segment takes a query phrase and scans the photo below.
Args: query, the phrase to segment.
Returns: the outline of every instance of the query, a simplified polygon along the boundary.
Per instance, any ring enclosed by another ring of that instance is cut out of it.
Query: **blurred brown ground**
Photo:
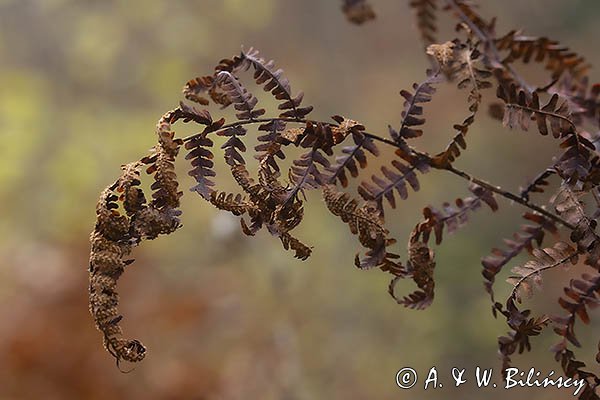
[[[118,173],[120,164],[139,158],[153,145],[155,121],[180,100],[180,88],[190,78],[208,73],[217,61],[238,52],[241,45],[255,46],[285,69],[295,91],[304,90],[307,103],[315,106],[315,119],[339,113],[362,122],[373,132],[385,132],[387,124],[398,125],[402,104],[398,91],[422,79],[427,65],[406,1],[373,1],[380,18],[360,28],[345,22],[337,1],[243,0],[128,1],[0,0],[0,373],[0,400],[41,399],[401,399],[406,398],[441,399],[456,395],[466,398],[506,399],[507,391],[478,390],[472,385],[440,391],[399,391],[393,380],[398,369],[409,365],[422,372],[435,365],[447,375],[451,366],[497,368],[496,337],[506,329],[491,316],[489,302],[481,283],[479,258],[517,229],[522,210],[503,201],[497,217],[484,210],[438,249],[437,289],[435,305],[423,313],[402,309],[385,293],[389,277],[376,271],[360,272],[351,264],[358,245],[345,226],[329,216],[317,196],[310,195],[305,223],[298,234],[316,248],[313,257],[304,264],[294,259],[266,234],[250,239],[240,235],[237,221],[216,212],[191,192],[183,198],[184,228],[171,237],[144,244],[135,254],[137,261],[119,282],[126,335],[140,339],[149,347],[149,357],[129,374],[121,374],[103,348],[87,309],[88,234],[93,225],[96,196]],[[524,27],[528,33],[559,39],[599,66],[597,45],[600,4],[596,1],[510,1],[502,2],[481,1],[484,16],[498,15],[499,31]],[[531,134],[501,130],[492,120],[482,118],[471,131],[468,151],[460,160],[460,167],[514,190],[548,164],[556,142],[532,140]],[[419,217],[421,207],[466,195],[465,182],[434,172],[422,179],[422,187],[386,219],[402,244]],[[427,133],[418,146],[429,151],[441,149],[454,133],[448,127],[465,116],[461,93],[445,86],[427,111]],[[536,341],[536,351],[517,362],[543,370],[558,369],[546,349],[556,340],[550,332]],[[557,309],[554,298],[569,277],[563,273],[534,304],[541,309]],[[510,391],[511,399],[556,399],[557,391]],[[599,324],[580,331],[585,344],[594,347]],[[192,185],[183,162],[178,165],[183,189]],[[451,29],[445,29],[439,41],[452,39]],[[499,297],[509,289],[499,279]],[[259,97],[269,107],[271,100]]]

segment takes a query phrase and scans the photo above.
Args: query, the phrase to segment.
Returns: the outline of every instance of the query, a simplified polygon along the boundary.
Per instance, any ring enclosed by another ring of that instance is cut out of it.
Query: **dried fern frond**
[[[203,135],[187,142],[186,141],[185,148],[189,151],[185,158],[191,160],[191,164],[194,168],[188,173],[196,180],[197,184],[191,190],[196,192],[206,200],[210,199],[215,184],[211,178],[215,177],[217,173],[213,170],[214,164],[213,160],[214,156],[213,153],[209,150],[213,145],[213,141],[204,135]]]
[[[370,3],[366,0],[343,0],[342,10],[346,16],[349,21],[355,24],[360,25],[371,20],[375,19],[376,15]]]
[[[358,236],[360,242],[368,251],[365,258],[361,260],[357,253],[356,260],[356,265],[363,269],[367,269],[383,265],[388,255],[385,247],[392,244],[396,241],[388,237],[388,232],[384,225],[383,217],[373,203],[366,202],[360,205],[356,199],[352,199],[347,193],[338,192],[333,185],[325,185],[323,188],[323,197],[327,207],[332,214],[338,216],[349,226],[350,230],[353,234]]]
[[[575,191],[567,185],[563,185],[553,199],[556,210],[565,220],[575,227],[571,234],[570,238],[578,247],[581,251],[588,254],[586,262],[595,267],[600,257],[600,237],[596,232],[597,221],[591,218],[586,214],[583,203],[580,198],[585,193]]]
[[[383,199],[386,199],[392,208],[396,208],[396,200],[394,192],[397,192],[401,199],[405,200],[408,196],[407,182],[415,192],[421,188],[415,172],[417,168],[413,166],[408,166],[398,160],[392,160],[391,165],[392,169],[386,166],[381,167],[382,178],[376,175],[371,175],[371,182],[363,181],[359,187],[358,191],[362,198],[368,201],[373,201],[380,210],[383,210]],[[426,166],[420,172],[427,172]]]
[[[545,233],[549,232],[553,234],[557,233],[556,225],[551,221],[541,215],[532,213],[525,213],[522,217],[534,224],[525,224],[521,226],[520,230],[513,235],[512,239],[503,239],[507,249],[493,248],[491,254],[482,259],[483,270],[482,273],[485,279],[484,286],[494,302],[493,285],[497,274],[501,272],[502,268],[525,250],[531,254],[535,246],[541,246],[545,237]]]
[[[295,253],[295,257],[303,261],[309,258],[312,252],[311,248],[307,246],[291,235],[287,231],[279,236],[285,250],[292,249]]]
[[[470,0],[446,0],[446,6],[443,10],[449,10],[456,14],[458,18],[462,23],[467,25],[470,29],[479,31],[484,35],[491,36],[494,31],[495,20],[488,22],[486,21],[476,12],[477,4]]]
[[[505,107],[503,125],[512,129],[517,126],[527,132],[530,120],[535,120],[539,132],[543,135],[550,133],[556,138],[567,135],[569,133],[574,131],[574,125],[570,118],[570,113],[566,102],[558,103],[559,97],[555,93],[545,105],[541,106],[537,92],[534,92],[529,95],[523,90],[517,91],[516,85],[512,85],[508,88],[502,86],[498,86],[497,97],[503,100]]]
[[[289,179],[291,187],[288,192],[286,202],[293,201],[299,194],[304,193],[304,190],[318,188],[322,185],[323,179],[323,175],[318,166],[319,165],[325,168],[330,167],[330,163],[320,152],[318,148],[314,148],[309,151],[301,155],[299,159],[294,160],[289,172]]]
[[[475,44],[469,40],[465,43],[455,42],[454,50],[455,54],[454,58],[454,62],[451,68],[452,78],[458,82],[457,85],[459,89],[469,88],[468,102],[469,106],[469,111],[474,115],[476,114],[482,101],[482,97],[481,90],[493,87],[492,83],[487,80],[493,75],[482,63],[482,55]]]
[[[511,296],[518,302],[521,302],[522,294],[525,294],[529,298],[532,294],[534,288],[541,288],[542,282],[541,272],[568,264],[576,264],[578,257],[577,250],[565,242],[559,241],[551,247],[543,249],[533,249],[532,253],[535,258],[523,265],[514,267],[512,271],[514,275],[510,276],[506,281],[514,286]]]
[[[185,98],[191,101],[205,106],[210,104],[209,100],[200,94],[208,92],[214,87],[214,78],[211,76],[204,76],[195,78],[187,82],[183,89],[183,93]]]
[[[575,132],[568,135],[566,139],[559,146],[565,150],[559,158],[556,164],[556,169],[559,175],[569,184],[573,184],[579,181],[586,183],[590,183],[594,186],[598,185],[593,169],[593,159],[595,152],[595,147],[593,143],[583,136]]]
[[[445,232],[452,233],[467,222],[469,214],[485,205],[493,211],[499,208],[495,196],[503,197],[530,210],[523,216],[527,221],[502,250],[496,248],[482,260],[485,287],[492,297],[494,314],[503,314],[511,331],[497,340],[504,368],[510,365],[512,355],[531,349],[531,339],[550,323],[548,316],[535,317],[517,307],[521,294],[541,282],[542,271],[575,262],[580,255],[595,271],[600,269],[600,239],[595,230],[600,210],[587,211],[583,201],[593,197],[595,208],[600,207],[600,152],[595,148],[600,139],[596,128],[600,126],[600,86],[588,84],[587,64],[581,57],[545,38],[528,38],[515,31],[499,39],[495,36],[495,18],[488,22],[480,16],[472,2],[463,0],[410,0],[427,53],[437,62],[436,71],[428,71],[424,81],[400,92],[404,100],[399,130],[389,127],[389,138],[369,132],[362,123],[335,114],[331,123],[306,118],[313,108],[303,105],[303,92],[292,93],[290,82],[274,61],[265,59],[253,48],[218,62],[213,73],[189,80],[182,91],[187,102],[161,117],[157,129],[158,141],[151,154],[124,167],[120,178],[103,192],[97,207],[97,222],[91,237],[90,274],[90,311],[110,353],[119,361],[141,361],[147,352],[140,341],[124,339],[119,324],[117,281],[132,260],[128,259],[134,245],[175,231],[181,226],[179,206],[181,195],[174,163],[182,145],[187,149],[196,192],[216,208],[240,217],[241,230],[252,237],[263,227],[299,260],[307,260],[313,250],[292,234],[303,221],[307,190],[321,190],[327,210],[347,225],[364,250],[355,256],[355,265],[362,269],[377,268],[393,276],[387,291],[400,304],[413,309],[426,309],[434,299],[436,259],[428,243],[433,236],[439,245]],[[526,129],[533,120],[540,134],[558,137],[562,142],[551,167],[537,175],[520,193],[511,192],[457,168],[454,163],[467,147],[467,134],[471,134],[487,88],[496,86],[499,100],[491,109],[494,118],[503,120],[506,126]],[[420,187],[420,177],[431,169],[452,174],[469,182],[472,195],[435,208],[425,207],[422,221],[411,231],[406,264],[390,249],[395,243],[384,223],[384,200],[395,209],[397,196],[406,200],[410,187],[416,192]],[[567,342],[579,345],[573,329],[576,318],[589,322],[588,309],[598,304],[599,280],[595,272],[571,283],[559,302],[569,315],[553,319],[562,341],[553,350],[566,375],[587,380],[589,387],[580,398],[599,399],[594,392],[600,378],[586,371],[567,346]],[[453,125],[455,132],[446,149],[429,154],[414,147],[409,140],[423,135],[425,104],[431,101],[442,80],[453,81],[468,92],[464,101],[470,111],[461,123]],[[493,283],[503,267],[526,249],[535,259],[515,268],[509,280],[515,286],[505,305],[493,301]],[[394,153],[375,175],[357,185],[361,201],[337,190],[336,184],[347,188],[372,159],[383,156],[376,142],[394,149]],[[212,135],[223,137],[223,156],[240,193],[217,190]],[[438,6],[458,18],[457,33],[466,38],[434,44]],[[542,88],[534,88],[514,69],[516,60],[542,62],[551,74]],[[344,0],[343,10],[352,22],[362,24],[375,16],[366,0]],[[561,187],[553,200],[554,209],[532,202],[529,194],[543,191],[553,173],[562,179]],[[267,114],[247,85],[245,78],[273,96],[277,106]],[[558,224],[570,231],[571,244],[561,241],[543,250],[539,248],[547,232],[556,233]],[[205,106],[234,106],[236,117],[233,121],[215,120]],[[200,131],[184,138],[177,138],[170,127],[177,121],[199,125]],[[404,296],[395,293],[397,281],[409,278],[414,281],[418,289]],[[149,201],[141,188],[141,172],[144,167],[153,181]],[[246,164],[249,142],[257,137],[252,156],[257,162]],[[278,163],[290,156],[288,175],[282,173],[283,166]]]
[[[121,359],[132,362],[141,361],[145,356],[145,347],[137,339],[130,340],[122,338],[122,330],[118,323],[122,318],[118,310],[119,299],[116,289],[117,281],[130,261],[126,259],[130,253],[134,243],[130,239],[129,234],[131,223],[129,218],[117,211],[119,196],[115,194],[117,187],[124,191],[124,197],[129,197],[131,191],[137,191],[135,182],[139,181],[140,162],[124,167],[124,173],[117,182],[104,190],[100,197],[96,210],[97,219],[95,228],[91,235],[89,303],[89,307],[97,328],[104,334],[104,345],[108,352],[116,358],[118,363]],[[141,200],[136,210],[130,209],[128,213],[136,212],[144,206]]]
[[[178,183],[174,163],[183,140],[174,138],[175,133],[171,129],[171,124],[179,119],[192,120],[197,115],[178,108],[165,114],[159,121],[157,125],[158,144],[153,148],[154,154],[136,162],[123,166],[123,172],[120,178],[102,193],[96,210],[97,220],[95,228],[91,235],[90,274],[90,285],[89,289],[90,311],[94,318],[97,328],[103,333],[105,347],[116,359],[118,364],[122,359],[131,362],[141,361],[145,356],[146,348],[137,340],[127,340],[122,337],[122,330],[119,324],[123,317],[117,313],[118,295],[116,291],[117,281],[127,265],[131,264],[133,260],[124,259],[130,254],[132,247],[144,240],[151,240],[162,234],[170,234],[181,226],[179,218],[181,213],[178,209],[182,193],[178,191]],[[145,164],[147,174],[154,176],[152,200],[148,205],[141,187],[140,172]]]
[[[511,31],[496,41],[496,47],[500,50],[507,50],[509,53],[502,63],[508,64],[518,60],[526,63],[533,61],[539,63],[545,63],[545,68],[552,72],[552,79],[558,79],[567,71],[572,78],[579,80],[582,79],[587,75],[590,66],[586,62],[584,58],[573,52],[567,47],[560,45],[559,42],[551,40],[545,37],[538,37],[524,36],[518,31]]]
[[[413,231],[409,240],[408,249],[408,259],[406,269],[407,277],[411,277],[420,289],[402,298],[395,297],[395,286],[398,280],[404,276],[395,277],[391,282],[388,291],[398,303],[408,308],[423,310],[433,303],[435,283],[433,275],[436,264],[434,252],[423,242],[419,240],[418,225]]]
[[[411,0],[409,5],[413,10],[415,16],[417,28],[418,28],[424,47],[436,42],[437,24],[436,18],[437,4],[437,0]]]
[[[227,211],[231,213],[236,216],[240,216],[246,213],[255,206],[245,198],[245,197],[238,193],[238,194],[229,193],[216,191],[212,191],[211,194],[210,203],[220,210]]]
[[[583,362],[576,359],[574,353],[570,350],[566,348],[566,345],[560,344],[553,347],[552,350],[555,354],[555,360],[560,363],[566,376],[575,379],[583,379],[586,383],[579,395],[579,399],[586,400],[598,400],[600,398],[596,392],[596,388],[600,385],[600,379],[593,373],[583,369],[587,365]]]
[[[225,161],[228,165],[232,166],[240,164],[245,164],[245,161],[241,153],[246,152],[246,147],[241,138],[246,135],[247,131],[242,125],[235,125],[218,131],[216,135],[227,137],[229,138],[221,147],[224,154]]]
[[[600,303],[600,275],[596,274],[595,275],[585,274],[579,279],[571,279],[569,286],[564,288],[565,297],[559,298],[559,303],[562,308],[568,312],[567,316],[561,317],[556,316],[552,318],[556,326],[554,330],[557,334],[570,342],[577,347],[582,347],[575,334],[574,328],[577,316],[585,324],[590,324],[590,318],[588,312],[588,308],[596,308]]]
[[[282,102],[278,107],[282,112],[279,117],[288,117],[298,119],[302,119],[313,110],[313,106],[304,107],[300,107],[304,96],[303,92],[299,92],[297,96],[292,96],[289,80],[283,74],[283,69],[275,69],[275,64],[273,60],[267,61],[260,57],[258,50],[251,48],[246,52],[242,52],[241,59],[254,69],[254,79],[258,85],[263,85],[264,90],[271,93],[276,99]]]
[[[331,184],[339,181],[343,187],[347,187],[348,183],[347,170],[354,179],[359,175],[359,168],[363,169],[367,167],[367,157],[365,150],[376,157],[380,154],[378,149],[373,140],[364,134],[364,126],[357,124],[349,124],[348,121],[342,118],[338,130],[342,130],[336,135],[340,138],[339,142],[343,141],[344,138],[350,134],[354,142],[354,146],[347,146],[341,149],[343,156],[336,157],[335,163],[327,168],[327,174],[326,182]]]
[[[520,191],[520,197],[528,201],[531,193],[544,193],[545,189],[543,188],[549,185],[548,178],[555,174],[556,174],[556,169],[553,167],[546,169],[540,173],[533,179],[527,184],[527,186]]]
[[[531,310],[526,310],[522,311],[518,309],[513,298],[509,297],[505,310],[499,303],[495,304],[496,309],[505,316],[510,330],[506,336],[500,336],[498,339],[498,348],[502,361],[503,377],[506,378],[506,370],[511,366],[511,356],[517,352],[520,354],[531,349],[531,338],[538,336],[549,324],[551,319],[546,316],[531,317]]]
[[[584,76],[580,81],[573,79],[562,79],[558,88],[557,93],[568,101],[573,120],[578,125],[583,124],[585,120],[589,121],[595,126],[600,128],[600,84],[596,84],[590,85],[588,76]]]
[[[426,207],[423,211],[424,220],[415,227],[413,233],[417,239],[422,239],[423,243],[428,243],[432,232],[436,239],[436,245],[441,244],[443,237],[443,231],[445,227],[448,233],[453,233],[468,222],[468,213],[479,209],[484,203],[493,211],[498,210],[498,205],[492,193],[489,191],[477,185],[472,185],[469,189],[474,195],[463,199],[459,198],[455,200],[455,206],[450,205],[450,203],[444,203],[441,210],[431,207]]]
[[[433,156],[430,163],[433,168],[443,169],[448,168],[461,154],[461,149],[465,151],[467,147],[466,136],[469,130],[470,125],[474,122],[474,115],[472,114],[460,124],[455,124],[453,127],[457,132],[451,141],[443,151]]]
[[[397,132],[390,127],[390,134],[393,140],[397,142],[403,139],[409,139],[422,136],[423,130],[416,128],[422,126],[426,120],[422,117],[423,113],[423,104],[431,101],[436,90],[434,85],[439,84],[444,78],[438,73],[428,70],[426,80],[420,83],[414,83],[412,88],[414,93],[405,90],[401,90],[400,95],[405,99],[404,104],[404,109],[402,113],[402,121],[400,129]]]
[[[286,156],[282,149],[283,141],[282,132],[284,132],[286,128],[286,122],[279,120],[274,120],[265,124],[261,124],[258,128],[258,131],[265,133],[257,137],[259,143],[254,147],[255,153],[255,158],[260,161],[264,159],[272,169],[279,172],[280,168],[277,162],[277,159],[283,160]]]
[[[216,76],[216,82],[228,97],[237,112],[236,117],[240,120],[252,120],[257,118],[265,113],[265,109],[254,109],[258,103],[257,98],[245,88],[239,80],[232,74],[226,71],[221,71]]]

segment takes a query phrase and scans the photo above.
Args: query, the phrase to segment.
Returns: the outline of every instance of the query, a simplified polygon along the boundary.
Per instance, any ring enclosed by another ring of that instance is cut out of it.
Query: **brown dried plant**
[[[526,223],[504,245],[482,259],[484,285],[492,300],[494,316],[504,316],[510,331],[497,341],[505,368],[513,355],[531,349],[531,339],[551,324],[561,340],[552,350],[567,375],[588,382],[580,399],[598,399],[596,392],[600,379],[577,360],[570,346],[580,347],[574,329],[577,319],[589,324],[588,310],[597,305],[600,292],[600,240],[596,228],[599,207],[600,160],[596,144],[600,137],[600,85],[589,85],[589,67],[584,58],[549,38],[528,37],[515,30],[498,37],[494,22],[482,18],[473,4],[464,0],[411,0],[417,26],[433,65],[422,81],[401,92],[405,104],[400,123],[385,136],[370,133],[362,123],[337,115],[328,122],[307,117],[314,108],[303,104],[303,92],[293,92],[283,71],[253,48],[218,63],[212,74],[193,79],[184,86],[184,102],[161,118],[157,127],[158,143],[151,154],[122,167],[122,175],[102,192],[97,208],[97,222],[91,237],[90,278],[90,309],[108,351],[118,360],[141,361],[146,353],[142,342],[122,338],[116,281],[131,262],[129,253],[144,240],[175,232],[180,225],[178,180],[173,163],[183,147],[196,185],[191,189],[216,208],[240,217],[242,231],[251,237],[264,227],[301,261],[310,257],[313,248],[291,234],[304,218],[305,192],[319,189],[328,210],[343,221],[358,238],[364,252],[356,254],[355,265],[362,270],[377,268],[391,275],[389,293],[400,304],[413,309],[424,309],[434,301],[435,255],[429,243],[432,236],[440,246],[444,232],[451,233],[468,222],[469,215],[482,207],[497,211],[499,197],[524,207]],[[455,167],[454,163],[467,148],[467,135],[481,112],[483,97],[492,94],[496,90],[497,101],[490,109],[491,116],[502,120],[505,127],[528,130],[532,121],[538,133],[559,139],[555,161],[519,193],[504,190]],[[454,174],[468,182],[470,196],[423,210],[423,220],[415,226],[410,236],[406,263],[393,249],[397,243],[385,226],[386,214],[420,186],[419,182],[432,168]],[[424,135],[424,109],[436,94],[436,87],[450,83],[467,92],[466,117],[452,127],[457,133],[445,149],[434,155],[419,150],[410,142]],[[524,294],[530,295],[541,286],[542,272],[580,262],[589,269],[581,278],[570,281],[559,304],[566,316],[532,316],[532,311],[519,308]],[[231,194],[217,189],[212,137],[227,138],[220,150],[240,191]],[[496,277],[518,254],[529,252],[533,260],[513,268],[508,281],[515,287],[506,302],[496,302],[493,289]],[[380,156],[383,147],[393,149],[395,157],[376,174],[357,184],[357,196],[343,191],[367,165],[368,159]],[[514,61],[541,64],[549,82],[543,87],[531,87],[518,72]],[[343,9],[350,21],[360,24],[374,18],[373,8],[364,0],[344,0]],[[253,81],[280,102],[274,114],[258,106],[258,100],[246,84],[245,72],[250,70]],[[439,12],[447,13],[457,21],[456,39],[435,45]],[[245,139],[251,126],[259,132],[252,156],[257,160],[255,173],[247,169]],[[200,132],[178,139],[170,127],[178,121],[201,126]],[[534,203],[531,195],[548,190],[551,178],[559,183],[550,204]],[[236,120],[215,119],[205,106],[234,107]],[[412,279],[418,290],[400,297],[394,289],[400,279]],[[287,148],[299,148],[301,155],[292,160],[286,175],[278,162],[286,157]],[[142,170],[154,177],[149,201],[140,186]],[[566,231],[568,236],[542,248],[548,232],[556,236]]]

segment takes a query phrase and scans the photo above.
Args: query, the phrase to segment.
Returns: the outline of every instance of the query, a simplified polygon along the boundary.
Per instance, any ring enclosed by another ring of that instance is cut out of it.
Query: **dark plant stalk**
[[[450,172],[468,181],[476,184],[507,199],[515,202],[533,211],[537,212],[574,231],[576,227],[562,218],[531,202],[511,192],[489,183],[451,165],[440,168]],[[247,125],[275,121],[279,121],[304,124],[308,123],[338,126],[337,124],[313,120],[292,118],[284,118],[278,117],[276,118],[264,118],[251,120],[239,121],[223,125],[220,130],[242,125]],[[400,145],[392,140],[367,132],[363,132],[364,136],[399,149]],[[419,152],[411,147],[411,151],[414,155],[422,158],[431,161],[431,157],[424,153]],[[183,138],[183,142],[187,142],[199,137],[203,133],[196,133]]]

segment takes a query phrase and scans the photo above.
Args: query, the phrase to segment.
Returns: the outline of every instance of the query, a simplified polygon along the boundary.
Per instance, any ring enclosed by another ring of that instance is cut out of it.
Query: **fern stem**
[[[535,211],[572,230],[576,230],[576,227],[560,217],[516,195],[499,187],[494,186],[471,175],[452,166],[445,168],[445,169],[484,188],[500,195],[534,211]]]
[[[448,165],[437,169],[446,170],[464,179],[474,183],[509,200],[513,201],[552,220],[563,225],[571,230],[575,230],[577,228],[562,218],[531,202],[513,193],[491,184],[471,175],[466,172],[456,168],[452,165]],[[337,124],[313,120],[291,118],[278,117],[274,118],[260,118],[249,120],[239,121],[223,125],[219,130],[230,128],[235,126],[262,123],[266,123],[274,121],[279,121],[304,124],[309,123],[337,126]],[[368,132],[363,132],[364,136],[399,149],[400,145],[394,141]],[[411,147],[411,152],[416,156],[427,161],[432,166],[432,159],[428,154],[420,152]],[[192,140],[202,135],[204,133],[197,133],[183,138],[184,142]]]

